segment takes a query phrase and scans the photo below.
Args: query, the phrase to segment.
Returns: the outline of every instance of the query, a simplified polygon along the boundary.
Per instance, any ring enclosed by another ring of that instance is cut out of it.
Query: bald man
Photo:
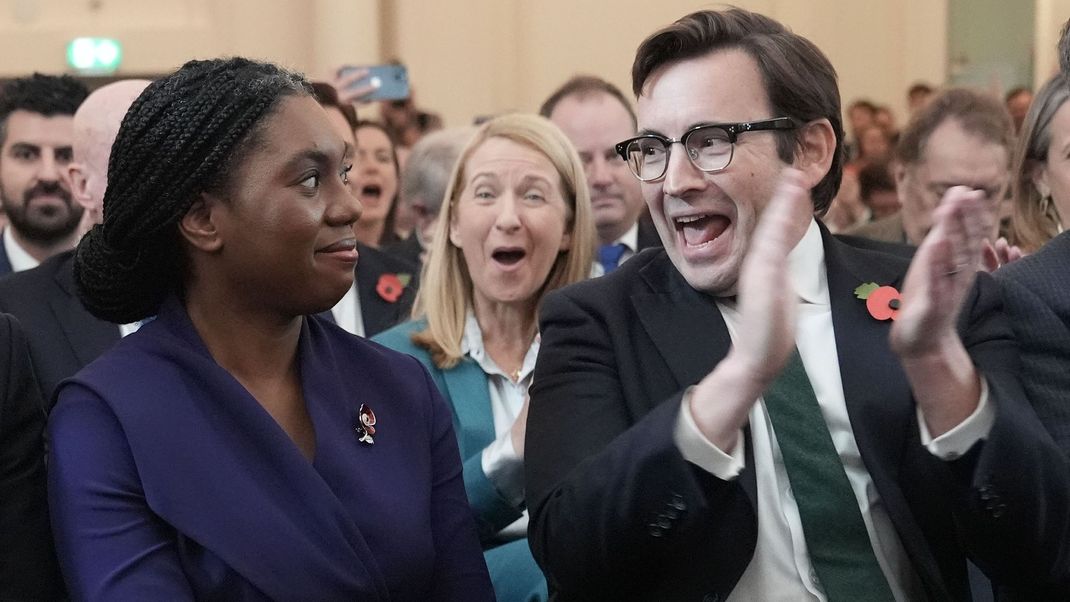
[[[72,375],[134,329],[133,325],[116,325],[96,319],[83,307],[76,294],[73,276],[73,250],[55,256],[35,268],[0,279],[0,311],[14,315],[22,325],[28,338],[32,362],[46,410],[51,410],[53,390],[60,381]],[[104,193],[107,183],[107,168],[110,151],[126,111],[149,83],[145,80],[123,80],[102,87],[89,95],[74,115],[73,159],[66,174],[73,198],[84,208],[83,232],[101,220]]]

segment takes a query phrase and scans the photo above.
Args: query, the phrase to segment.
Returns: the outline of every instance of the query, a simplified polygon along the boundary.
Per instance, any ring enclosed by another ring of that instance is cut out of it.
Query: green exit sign
[[[82,73],[103,74],[113,73],[120,65],[122,58],[122,49],[120,44],[117,40],[109,38],[87,37],[80,37],[72,40],[67,46],[67,61],[69,66]]]

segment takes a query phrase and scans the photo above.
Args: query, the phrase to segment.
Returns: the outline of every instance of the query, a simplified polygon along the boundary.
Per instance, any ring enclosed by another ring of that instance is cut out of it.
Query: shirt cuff
[[[691,414],[690,403],[692,387],[685,391],[674,430],[674,440],[684,459],[692,463],[718,478],[727,481],[735,479],[741,472],[745,465],[744,441],[742,431],[738,434],[736,446],[731,455],[727,455],[708,440],[697,427]]]
[[[486,477],[492,483],[505,499],[518,508],[523,505],[525,493],[525,487],[523,465],[523,458],[515,451],[512,441],[511,433],[508,429],[483,450],[481,456],[481,466]]]
[[[971,415],[953,428],[939,437],[933,438],[927,427],[920,408],[916,409],[916,413],[920,431],[921,442],[928,450],[932,454],[945,461],[957,459],[966,453],[979,441],[987,438],[994,424],[996,416],[995,408],[989,401],[989,389],[986,381],[982,376],[981,381],[981,390],[977,408]]]

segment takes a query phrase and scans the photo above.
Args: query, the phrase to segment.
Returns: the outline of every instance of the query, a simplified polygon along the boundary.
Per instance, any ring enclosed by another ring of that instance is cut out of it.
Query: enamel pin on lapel
[[[355,430],[358,436],[359,441],[367,445],[373,445],[374,441],[376,418],[372,409],[365,404],[361,404],[359,411],[359,423]]]

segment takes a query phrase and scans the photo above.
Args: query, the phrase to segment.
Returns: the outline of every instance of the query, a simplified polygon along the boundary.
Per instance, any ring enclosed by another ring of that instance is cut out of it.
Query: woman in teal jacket
[[[380,334],[375,340],[417,358],[428,370],[443,396],[450,402],[464,468],[465,489],[476,518],[496,593],[500,601],[546,600],[546,584],[527,547],[527,516],[524,503],[523,450],[528,393],[538,349],[537,312],[542,297],[549,291],[586,278],[591,271],[595,240],[588,189],[580,160],[566,137],[550,121],[531,115],[505,115],[483,125],[461,154],[441,209],[411,321]]]

